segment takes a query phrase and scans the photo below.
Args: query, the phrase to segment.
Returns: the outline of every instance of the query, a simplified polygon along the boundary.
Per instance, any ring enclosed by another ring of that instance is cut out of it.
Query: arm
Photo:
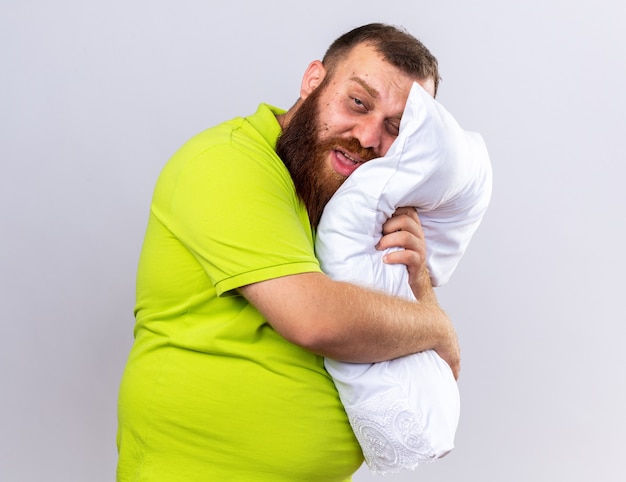
[[[399,246],[406,249],[388,254],[387,262],[406,264],[410,274],[410,284],[419,301],[414,302],[346,283],[333,281],[322,273],[306,273],[267,280],[242,287],[241,292],[263,315],[276,330],[288,340],[318,354],[338,360],[367,363],[390,359],[429,349],[435,349],[448,363],[457,377],[459,369],[459,349],[455,331],[448,317],[438,305],[424,264],[425,252],[423,237],[417,216],[400,210],[395,214],[407,214],[395,216],[386,223],[379,247]]]
[[[454,330],[445,314],[435,302],[413,302],[366,289],[347,283],[333,281],[321,273],[305,273],[260,282],[241,288],[243,294],[286,339],[321,355],[340,360],[356,362],[374,362],[389,359],[432,348],[449,352]],[[447,358],[455,358],[451,352]]]

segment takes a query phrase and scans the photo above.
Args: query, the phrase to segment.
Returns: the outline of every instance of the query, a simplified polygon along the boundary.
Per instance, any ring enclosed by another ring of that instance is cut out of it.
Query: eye
[[[360,99],[355,97],[351,97],[351,99],[355,108],[356,109],[362,111],[368,110],[364,102]]]
[[[387,121],[386,124],[386,128],[389,134],[396,137],[399,135],[400,126],[399,122],[393,121]]]

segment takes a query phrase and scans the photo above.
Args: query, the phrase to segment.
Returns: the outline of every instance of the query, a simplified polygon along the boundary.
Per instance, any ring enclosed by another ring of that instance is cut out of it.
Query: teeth
[[[350,160],[355,163],[359,163],[360,161],[357,160],[352,157],[346,153],[342,151],[341,151],[344,156]]]

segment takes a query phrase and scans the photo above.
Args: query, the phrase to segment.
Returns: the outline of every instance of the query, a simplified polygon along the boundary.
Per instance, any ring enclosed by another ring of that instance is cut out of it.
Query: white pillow
[[[417,207],[426,238],[427,262],[433,284],[438,287],[448,281],[480,223],[490,201],[492,176],[490,161],[484,142],[479,134],[464,131],[446,109],[416,83],[412,87],[401,123],[399,135],[385,156],[365,163],[348,178],[326,206],[317,230],[316,251],[323,270],[333,279],[357,283],[415,300],[409,286],[405,265],[387,265],[382,262],[383,253],[374,249],[382,233],[382,225],[400,205]],[[373,364],[344,363],[326,358],[325,366],[333,378],[355,434],[362,448],[366,462],[373,472],[391,473],[414,468],[420,463],[440,458],[453,449],[460,408],[458,388],[449,366],[432,350],[392,360]]]

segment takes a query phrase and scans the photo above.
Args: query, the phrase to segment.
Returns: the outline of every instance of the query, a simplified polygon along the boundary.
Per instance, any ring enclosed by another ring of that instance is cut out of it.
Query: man
[[[454,328],[436,302],[425,266],[424,236],[414,209],[400,209],[384,226],[379,249],[395,246],[405,248],[387,255],[387,262],[406,264],[417,303],[329,279],[321,271],[314,254],[314,232],[324,206],[343,181],[363,162],[384,155],[395,138],[411,85],[415,80],[434,96],[438,81],[437,61],[418,40],[397,28],[373,23],[348,32],[333,43],[322,61],[313,61],[304,73],[298,101],[287,113],[262,103],[255,114],[227,122],[193,137],[166,165],[156,186],[138,271],[135,339],[120,388],[118,444],[119,449],[118,480],[235,481],[345,481],[364,461],[330,377],[323,367],[323,357],[356,362],[375,362],[434,348],[458,375],[459,351]]]

